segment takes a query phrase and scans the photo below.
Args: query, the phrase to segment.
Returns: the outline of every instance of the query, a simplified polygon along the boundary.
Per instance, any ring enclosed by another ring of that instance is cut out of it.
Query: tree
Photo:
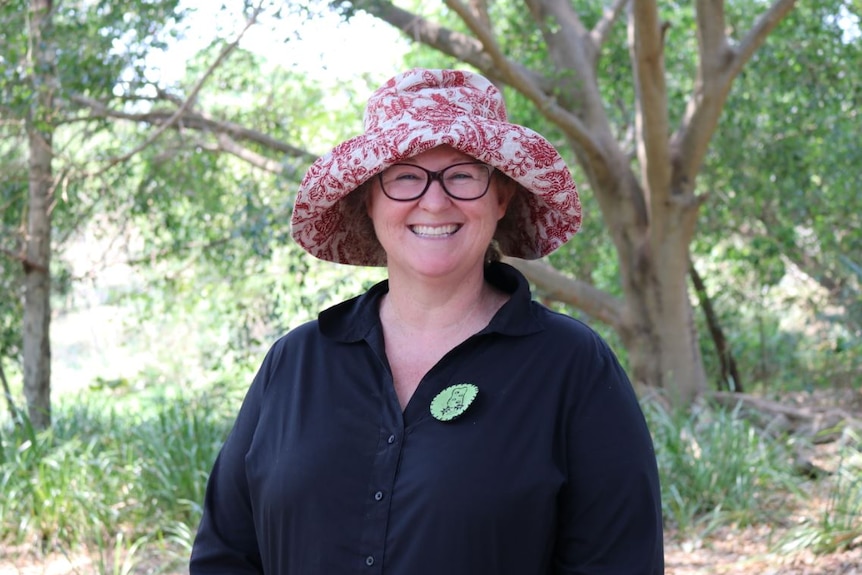
[[[572,3],[566,0],[526,0],[522,14],[528,23],[517,26],[498,12],[508,4],[446,0],[446,8],[459,19],[459,29],[445,26],[386,1],[356,0],[350,4],[402,29],[407,36],[471,66],[527,98],[560,132],[573,150],[611,236],[618,260],[622,297],[617,298],[595,288],[589,282],[567,276],[547,262],[515,262],[544,293],[575,306],[613,327],[626,347],[634,382],[664,389],[673,400],[686,404],[706,389],[706,375],[693,322],[693,311],[687,284],[691,244],[696,232],[699,211],[708,196],[698,192],[697,178],[732,85],[763,42],[794,6],[794,0],[775,0],[746,28],[728,23],[725,2],[697,0],[692,19],[679,43],[669,47],[671,21],[684,7],[674,5],[663,8],[655,0],[617,0],[598,15],[585,3]],[[609,112],[616,103],[603,99],[602,63],[620,27],[626,25],[633,101],[631,130],[622,130],[611,122]],[[667,54],[696,39],[697,57],[684,111],[675,113],[665,62]],[[510,56],[513,31],[523,31],[522,43],[533,42],[533,62],[524,63]],[[620,133],[631,137],[631,147],[616,137]],[[743,30],[735,41],[728,30]]]
[[[134,40],[135,33],[148,26],[147,17],[172,11],[177,1],[138,3],[139,12],[131,14],[100,4],[67,7],[53,4],[52,0],[15,0],[2,5],[0,23],[7,32],[0,61],[4,66],[0,82],[4,128],[13,134],[12,146],[3,145],[4,160],[10,167],[3,191],[4,204],[22,210],[12,218],[4,213],[2,254],[20,263],[23,275],[21,337],[24,389],[30,421],[37,430],[49,427],[51,420],[51,363],[50,338],[53,238],[56,217],[69,208],[55,194],[61,184],[73,190],[79,182],[69,181],[69,164],[57,170],[58,146],[57,130],[60,125],[74,120],[74,113],[68,109],[69,94],[91,92],[99,95],[111,92],[123,72],[133,70],[138,54],[132,49],[121,58],[110,53],[115,38],[109,33],[120,22]],[[14,152],[19,137],[26,141],[26,168],[22,169],[20,156]],[[18,347],[5,336],[1,352]],[[86,35],[87,42],[80,42],[81,25],[93,33]],[[20,224],[10,229],[5,220],[16,217]],[[15,277],[4,273],[4,283],[16,285]],[[16,196],[26,189],[26,200]],[[6,303],[4,312],[16,306]]]
[[[603,215],[604,227],[588,220],[589,238],[606,235],[614,249],[584,258],[577,239],[542,262],[513,261],[534,283],[543,297],[572,305],[613,329],[625,346],[635,383],[664,389],[674,399],[686,404],[706,389],[706,381],[687,284],[691,246],[699,225],[713,221],[699,213],[713,184],[733,175],[717,170],[701,174],[711,142],[733,150],[715,132],[735,85],[758,82],[753,75],[741,75],[794,4],[793,0],[775,0],[769,7],[756,0],[725,3],[707,1],[661,9],[656,2],[617,0],[604,11],[593,3],[550,0],[466,4],[449,0],[432,21],[387,2],[362,0],[337,5],[347,14],[361,9],[399,28],[418,44],[436,51],[411,55],[412,63],[423,66],[439,57],[476,68],[504,88],[516,121],[538,127],[580,166],[581,194]],[[323,98],[300,78],[276,71],[230,42],[218,40],[200,54],[188,84],[167,87],[147,79],[145,52],[161,43],[171,20],[181,18],[174,2],[128,1],[55,12],[54,25],[62,62],[56,66],[61,97],[55,95],[53,120],[64,151],[82,149],[55,159],[53,173],[64,177],[64,201],[54,201],[53,224],[64,236],[93,213],[110,214],[119,227],[126,219],[148,235],[140,262],[189,257],[234,269],[250,255],[266,258],[271,243],[286,237],[278,225],[289,208],[259,195],[258,186],[282,185],[288,190],[314,156],[307,148],[328,148],[332,136],[305,130]],[[3,245],[4,265],[26,263],[22,233]],[[357,110],[343,108],[320,117],[319,127],[357,120]],[[3,205],[22,210],[17,177],[3,183]],[[18,93],[0,74],[4,116],[15,116],[7,94]],[[273,0],[267,6],[277,12],[302,5]],[[4,168],[19,161],[2,142]],[[3,231],[16,231],[15,219],[4,210]],[[243,194],[226,202],[222,193],[232,187]],[[253,174],[239,170],[227,158],[252,166]],[[360,108],[368,93],[363,91],[350,101]],[[618,265],[610,273],[604,260],[614,255]],[[777,52],[770,65],[780,69],[782,57]],[[254,16],[256,10],[243,1],[245,15]],[[732,116],[738,128],[750,117]],[[14,277],[5,273],[4,285],[15,286]],[[124,39],[125,50],[116,50],[116,38]],[[30,102],[31,89],[17,99]]]
[[[131,263],[153,267],[162,285],[183,290],[184,274],[167,268],[165,261],[208,262],[210,275],[231,270],[230,280],[239,283],[246,269],[252,277],[272,251],[272,246],[286,241],[290,207],[290,195],[279,194],[279,185],[293,189],[301,169],[315,157],[288,141],[320,137],[294,118],[314,119],[321,111],[319,93],[300,78],[280,70],[263,70],[259,58],[236,48],[266,3],[243,7],[245,27],[228,42],[217,40],[192,63],[193,78],[188,87],[161,85],[150,78],[146,55],[162,47],[184,16],[174,0],[52,4],[44,1],[28,13],[23,0],[0,5],[0,35],[5,41],[0,52],[0,112],[3,116],[0,155],[4,177],[0,190],[3,204],[0,283],[10,298],[0,301],[0,358],[17,356],[23,348],[26,398],[32,424],[39,429],[50,425],[50,296],[71,279],[61,259],[51,257],[62,250],[65,242],[96,216],[109,234],[132,228],[144,244],[130,256]],[[268,308],[275,296],[260,304],[234,296],[229,305]],[[237,310],[249,320],[273,311]],[[20,143],[28,134],[33,145],[22,155]],[[233,67],[224,66],[229,56],[240,55]],[[210,98],[205,98],[204,86],[216,84]],[[328,119],[337,124],[341,113],[329,112]],[[256,293],[266,292],[257,280]]]
[[[53,106],[57,85],[55,66],[55,54],[52,48],[52,0],[30,0],[29,34],[30,40],[28,65],[30,85],[33,95],[26,123],[29,157],[29,193],[25,257],[22,261],[25,275],[25,300],[23,322],[24,387],[30,420],[37,429],[48,427],[51,420],[50,397],[50,340],[49,331],[51,308],[50,304],[51,286],[50,268],[51,254],[51,204],[55,184],[52,170],[54,125]]]

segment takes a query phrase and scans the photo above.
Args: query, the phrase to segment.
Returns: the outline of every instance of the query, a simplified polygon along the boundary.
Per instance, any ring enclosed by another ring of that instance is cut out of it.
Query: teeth
[[[443,236],[450,235],[457,231],[458,226],[453,224],[452,225],[442,226],[432,226],[422,225],[412,226],[411,228],[414,233],[421,236]]]

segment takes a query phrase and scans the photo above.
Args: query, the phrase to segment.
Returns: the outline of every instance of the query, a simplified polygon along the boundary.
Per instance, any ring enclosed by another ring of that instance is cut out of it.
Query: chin
[[[482,259],[478,259],[473,264],[469,264],[464,258],[456,259],[452,258],[450,253],[449,257],[431,258],[424,258],[418,261],[405,262],[406,264],[405,269],[411,270],[415,273],[430,278],[443,278],[452,275],[458,275],[463,274],[465,270],[469,270],[482,266]]]

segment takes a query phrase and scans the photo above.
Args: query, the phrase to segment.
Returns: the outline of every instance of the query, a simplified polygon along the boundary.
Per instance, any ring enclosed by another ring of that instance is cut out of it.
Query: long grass
[[[85,393],[55,410],[53,429],[36,433],[24,417],[17,426],[8,421],[0,429],[0,546],[38,546],[42,552],[88,553],[99,573],[182,572],[200,516],[207,474],[231,423],[240,399],[220,389],[206,393],[157,394],[129,403]],[[716,527],[785,522],[794,502],[805,498],[805,480],[793,472],[789,444],[762,434],[732,409],[702,408],[690,411],[669,411],[648,403],[644,408],[654,439],[662,483],[663,511],[667,527],[684,534],[701,535]],[[821,517],[809,518],[780,543],[784,550],[806,547],[822,553],[858,544],[862,538],[862,470],[857,443],[849,443],[841,472],[830,479],[827,505]],[[139,571],[138,562],[158,555],[158,566]]]
[[[818,553],[830,553],[862,546],[862,440],[856,432],[845,430],[839,449],[839,465],[830,478],[824,480],[819,493],[813,493],[811,497],[822,496],[825,501],[821,513],[813,517],[805,517],[780,540],[778,546],[782,551],[791,552],[804,548],[812,549]]]
[[[670,411],[650,403],[645,409],[654,440],[662,484],[663,512],[666,523],[684,534],[705,533],[718,526],[731,524],[742,527],[757,523],[782,521],[790,510],[786,503],[788,496],[800,494],[800,478],[793,472],[792,459],[787,446],[763,434],[735,411],[723,408],[696,408],[689,411]]]
[[[139,413],[125,413],[92,399],[61,407],[55,414],[53,429],[36,433],[23,416],[19,425],[7,424],[0,431],[0,541],[7,545],[39,546],[42,552],[67,552],[82,548],[98,558],[99,573],[132,572],[136,555],[143,546],[161,548],[176,555],[162,566],[184,562],[199,518],[207,474],[230,425],[228,410],[211,396],[182,396],[154,399]]]

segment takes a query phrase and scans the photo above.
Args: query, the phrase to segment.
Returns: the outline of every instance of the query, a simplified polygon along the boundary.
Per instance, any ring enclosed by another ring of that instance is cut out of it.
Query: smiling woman
[[[498,221],[503,218],[515,189],[498,179],[492,187],[490,176],[493,168],[481,163],[449,146],[439,146],[410,158],[410,165],[396,164],[381,173],[380,177],[373,180],[366,201],[377,239],[385,255],[390,282],[445,282],[449,277],[464,281],[471,277],[480,284],[479,276],[468,272],[480,269],[496,232]],[[465,165],[470,175],[446,184],[452,174],[465,174]],[[390,180],[388,186],[384,185],[391,175],[390,170],[395,170],[400,179]],[[411,178],[404,180],[405,169],[409,171]],[[452,189],[458,191],[459,197],[453,196]],[[491,259],[500,260],[498,253]],[[461,273],[453,276],[460,269]]]
[[[370,97],[365,115],[365,132],[335,147],[309,167],[298,193],[292,218],[292,237],[313,256],[342,264],[385,266],[388,278],[361,295],[330,308],[277,341],[266,356],[210,475],[202,519],[192,551],[190,573],[329,573],[509,575],[593,572],[598,564],[606,574],[663,574],[662,520],[657,469],[649,432],[631,384],[608,346],[591,328],[533,302],[525,277],[499,260],[500,254],[533,259],[549,254],[577,232],[581,216],[577,190],[565,162],[544,136],[508,121],[501,94],[487,79],[467,71],[414,69],[392,78]]]

